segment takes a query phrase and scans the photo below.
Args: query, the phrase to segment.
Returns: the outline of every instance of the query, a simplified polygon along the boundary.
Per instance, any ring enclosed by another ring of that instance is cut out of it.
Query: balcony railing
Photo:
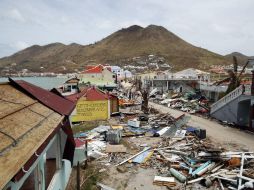
[[[246,86],[245,88],[245,92],[244,92],[244,88],[242,84],[241,86],[240,86],[222,98],[213,104],[211,105],[211,109],[210,113],[212,114],[213,113],[225,105],[238,97],[244,93],[244,94],[246,94],[248,90],[248,93],[250,88]]]

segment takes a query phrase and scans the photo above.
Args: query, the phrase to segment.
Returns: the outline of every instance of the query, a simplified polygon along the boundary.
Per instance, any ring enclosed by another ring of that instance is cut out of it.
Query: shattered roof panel
[[[32,156],[35,152],[44,142],[57,127],[63,118],[60,114],[47,107],[41,103],[33,99],[27,95],[18,90],[14,87],[9,84],[0,84],[0,140],[0,189],[2,189],[16,174],[21,168]]]

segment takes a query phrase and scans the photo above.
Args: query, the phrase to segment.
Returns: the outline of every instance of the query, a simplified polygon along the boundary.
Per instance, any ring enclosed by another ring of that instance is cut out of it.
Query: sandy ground
[[[138,168],[137,174],[136,175],[132,175],[126,188],[126,190],[163,190],[168,189],[165,187],[157,186],[153,185],[154,174],[157,172],[153,169],[149,168],[148,169]]]
[[[168,189],[166,187],[153,185],[153,181],[156,171],[156,170],[151,168],[145,169],[141,168],[137,166],[133,166],[129,168],[128,167],[127,172],[123,173],[119,173],[116,169],[116,167],[111,167],[107,172],[108,177],[104,180],[101,182],[109,186],[118,190],[164,190]]]
[[[157,170],[152,168],[143,169],[137,165],[127,163],[127,164],[123,165],[124,168],[126,168],[126,172],[119,172],[116,167],[112,166],[106,171],[108,177],[107,177],[101,182],[109,186],[118,190],[165,190],[168,188],[159,186],[153,185],[153,180],[155,175],[157,175]],[[161,138],[137,137],[139,138],[133,137],[135,138],[129,138],[128,141],[131,146],[138,147],[143,145],[150,146],[154,146],[160,142],[161,142]]]
[[[188,124],[194,127],[198,127],[202,129],[206,129],[206,133],[208,137],[209,137],[214,141],[221,143],[226,149],[228,145],[229,146],[235,145],[247,148],[251,151],[254,151],[254,134],[234,128],[224,126],[216,122],[193,115],[188,114],[184,112],[176,110],[160,105],[150,102],[149,101],[149,106],[150,106],[158,110],[162,113],[168,113],[175,117],[177,117],[183,114],[183,113],[190,116],[191,118]]]

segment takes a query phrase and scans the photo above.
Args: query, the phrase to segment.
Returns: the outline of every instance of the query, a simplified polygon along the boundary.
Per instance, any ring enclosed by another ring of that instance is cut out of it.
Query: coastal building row
[[[80,84],[87,84],[94,85],[104,90],[106,89],[108,90],[112,90],[116,88],[119,81],[132,78],[132,75],[130,71],[121,69],[119,66],[99,65],[95,66],[87,66],[86,69],[78,74],[77,75]]]

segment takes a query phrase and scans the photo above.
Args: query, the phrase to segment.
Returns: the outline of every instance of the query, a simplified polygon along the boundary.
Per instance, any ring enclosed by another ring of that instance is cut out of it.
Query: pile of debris
[[[199,189],[209,188],[232,189],[244,189],[253,188],[254,182],[254,156],[253,152],[228,150],[213,143],[206,137],[206,131],[204,130],[189,126],[186,124],[190,117],[183,115],[178,118],[173,118],[172,116],[164,114],[158,114],[148,115],[140,114],[134,116],[125,123],[108,126],[100,126],[84,134],[77,135],[77,138],[88,142],[88,156],[93,158],[107,166],[115,166],[120,173],[126,171],[125,164],[129,168],[137,165],[143,168],[151,168],[156,169],[157,173],[154,178],[153,184],[178,189],[183,187]],[[123,139],[131,144],[131,147],[127,147],[122,143]],[[147,141],[157,139],[156,143],[148,144]]]
[[[178,93],[173,95],[169,98],[167,98],[167,95],[158,96],[150,99],[156,103],[158,103],[166,106],[172,108],[176,109],[193,114],[207,114],[209,111],[209,107],[208,103],[209,103],[207,99],[203,96],[198,93],[189,92],[187,93]]]

